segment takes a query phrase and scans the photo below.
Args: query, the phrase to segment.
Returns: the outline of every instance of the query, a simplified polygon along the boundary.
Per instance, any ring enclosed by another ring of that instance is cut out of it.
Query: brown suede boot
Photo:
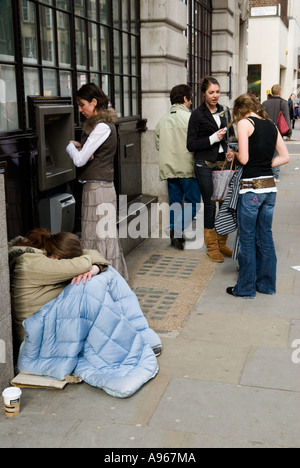
[[[224,258],[222,254],[219,249],[218,236],[215,229],[204,229],[204,237],[205,243],[207,247],[207,254],[210,259],[214,262],[218,263],[222,263],[224,262]]]
[[[228,237],[228,235],[218,235],[218,239],[219,247],[220,252],[226,257],[232,257],[233,252],[232,251],[226,244]]]

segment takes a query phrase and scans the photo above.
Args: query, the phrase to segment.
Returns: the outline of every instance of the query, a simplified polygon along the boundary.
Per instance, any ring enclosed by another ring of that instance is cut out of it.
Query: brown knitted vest
[[[111,133],[107,140],[94,152],[94,161],[89,161],[86,165],[79,170],[79,179],[87,181],[102,181],[113,182],[114,178],[114,160],[117,149],[117,133],[115,125],[117,117],[114,109],[110,109],[106,110],[101,110],[96,116],[89,119],[84,123],[81,141],[82,146],[84,145],[90,134],[98,123],[105,123],[110,127]]]

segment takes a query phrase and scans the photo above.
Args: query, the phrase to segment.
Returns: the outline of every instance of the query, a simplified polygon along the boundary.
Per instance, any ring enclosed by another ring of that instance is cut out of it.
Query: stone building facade
[[[272,0],[250,0],[249,20],[248,75],[249,88],[263,101],[267,99],[267,95],[274,84],[280,84],[282,89],[282,97],[288,99],[292,93],[296,93],[299,99],[300,67],[300,2],[296,0],[283,0],[278,1]],[[263,29],[263,42],[261,39],[261,32]]]
[[[9,385],[10,380],[13,376],[13,361],[12,330],[11,311],[9,289],[10,291],[9,280],[8,257],[7,241],[6,216],[6,203],[4,178],[4,174],[0,172],[0,278],[1,290],[0,313],[0,390]]]
[[[141,5],[141,17],[142,25],[141,32],[142,62],[142,97],[143,115],[147,122],[148,131],[143,135],[142,144],[142,177],[144,193],[155,193],[162,200],[167,200],[167,188],[165,182],[159,181],[158,170],[158,156],[155,146],[154,130],[157,122],[168,110],[170,106],[169,94],[172,87],[178,84],[187,82],[187,72],[186,65],[188,44],[185,32],[187,27],[188,3],[178,0],[165,0],[158,2],[154,0],[142,0]],[[219,80],[222,93],[221,103],[230,107],[235,97],[242,93],[247,91],[247,27],[249,0],[211,0],[212,25],[211,36],[211,74]]]
[[[0,128],[0,158],[10,158],[7,148],[13,143],[12,157],[26,143],[28,161],[34,161],[36,132],[30,125],[30,117],[27,106],[27,96],[32,95],[62,97],[75,101],[75,89],[89,80],[98,83],[110,97],[120,119],[118,128],[120,139],[119,163],[116,184],[118,191],[134,197],[140,193],[155,195],[162,202],[168,197],[165,183],[159,181],[158,160],[154,134],[155,124],[170,108],[169,93],[174,85],[188,82],[193,86],[195,106],[200,104],[199,82],[203,74],[212,74],[219,79],[222,90],[221,103],[230,106],[236,96],[247,90],[247,27],[249,0],[138,0],[75,2],[60,0],[53,2],[0,0],[2,15],[0,19],[0,69],[1,77],[0,100],[1,111]],[[13,374],[9,277],[7,255],[7,240],[4,177],[0,174],[0,282],[1,292],[0,315],[0,390],[8,384]],[[26,176],[20,173],[20,180],[27,186],[26,196],[21,196],[18,183],[13,181],[19,205],[14,212],[9,208],[9,218],[18,213],[22,213],[22,220],[13,218],[12,228],[16,228],[17,234],[23,234],[36,218],[37,199],[29,199],[33,193],[41,197],[48,196],[35,186],[34,167],[28,165]],[[80,134],[80,120],[76,113],[74,125],[76,136]],[[137,188],[131,193],[133,182],[132,169],[136,175]],[[27,203],[25,212],[22,207],[22,202]],[[87,4],[94,10],[87,11]],[[39,25],[41,29],[37,35]]]

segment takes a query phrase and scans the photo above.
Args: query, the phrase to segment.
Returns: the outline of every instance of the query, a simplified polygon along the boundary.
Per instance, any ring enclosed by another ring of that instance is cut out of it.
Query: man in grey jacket
[[[196,216],[197,206],[201,201],[200,189],[194,171],[194,154],[189,152],[186,147],[188,126],[191,114],[190,109],[192,102],[192,89],[187,85],[183,84],[174,87],[171,91],[170,96],[172,106],[170,110],[158,123],[155,130],[156,136],[156,146],[159,153],[159,162],[160,176],[161,180],[167,180],[168,184],[168,189],[170,209],[170,230],[171,244],[180,250],[184,249],[185,240],[182,233]],[[180,216],[174,216],[174,211],[171,206],[183,206],[183,200],[185,204]]]
[[[277,125],[277,121],[280,111],[282,111],[285,119],[290,129],[284,136],[290,138],[292,132],[290,116],[288,102],[281,97],[281,86],[277,84],[272,87],[271,94],[268,99],[262,104],[266,110],[269,116],[273,123]],[[276,182],[279,182],[279,177],[280,171],[279,167],[273,169],[274,178]],[[275,151],[274,158],[277,154]]]

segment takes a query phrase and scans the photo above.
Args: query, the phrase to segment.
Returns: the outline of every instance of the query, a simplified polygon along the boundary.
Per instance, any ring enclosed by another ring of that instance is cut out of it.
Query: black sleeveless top
[[[273,177],[272,166],[272,162],[275,152],[278,134],[277,128],[275,126],[270,120],[263,120],[256,117],[249,117],[248,120],[252,123],[255,129],[253,134],[249,138],[249,161],[244,168],[242,178],[245,179],[254,179],[259,177],[268,176]]]

